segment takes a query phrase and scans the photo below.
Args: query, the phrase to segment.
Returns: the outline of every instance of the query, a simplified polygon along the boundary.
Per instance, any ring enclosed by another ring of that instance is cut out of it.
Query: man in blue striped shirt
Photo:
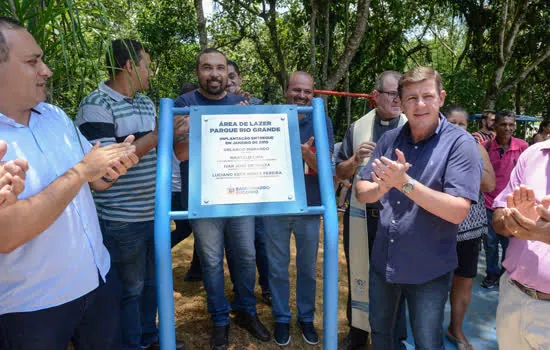
[[[105,191],[94,195],[105,244],[111,255],[112,262],[121,280],[121,305],[122,349],[147,348],[158,343],[158,331],[156,325],[156,315],[157,309],[154,256],[154,223],[155,189],[158,134],[155,126],[156,108],[150,98],[140,92],[148,90],[149,78],[153,76],[150,66],[151,61],[149,55],[139,42],[129,39],[112,41],[111,50],[106,56],[106,63],[109,70],[110,80],[100,84],[98,89],[94,91],[81,102],[76,120],[77,125],[84,136],[92,143],[100,142],[105,145],[118,143],[130,134],[135,135],[136,154],[141,161]]]

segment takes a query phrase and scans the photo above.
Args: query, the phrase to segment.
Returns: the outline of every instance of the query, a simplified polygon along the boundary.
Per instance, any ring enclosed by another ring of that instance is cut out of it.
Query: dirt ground
[[[206,295],[201,282],[184,282],[183,278],[189,267],[193,250],[193,240],[192,236],[173,248],[173,270],[175,311],[177,339],[185,342],[188,349],[208,349],[212,324],[206,306]],[[315,346],[308,345],[303,339],[294,319],[291,323],[291,342],[287,349],[322,349],[323,282],[323,241],[321,232],[321,236],[317,266],[317,284],[315,324],[321,338],[319,345]],[[344,338],[348,331],[345,308],[348,289],[347,284],[347,274],[342,237],[340,233],[339,245],[339,302],[338,327],[339,339]],[[273,342],[262,342],[250,336],[248,332],[238,327],[232,319],[230,330],[230,350],[253,349],[279,349],[280,347]],[[257,305],[259,317],[269,330],[273,332],[274,322],[271,312],[271,308],[263,303],[260,298],[261,291],[258,285],[256,287]],[[295,251],[294,240],[291,244],[292,260],[289,268],[291,279],[291,291],[290,304],[294,317],[297,313],[295,301]],[[226,265],[225,272],[225,291],[230,301],[233,295]],[[342,228],[342,219],[340,215],[340,232]]]

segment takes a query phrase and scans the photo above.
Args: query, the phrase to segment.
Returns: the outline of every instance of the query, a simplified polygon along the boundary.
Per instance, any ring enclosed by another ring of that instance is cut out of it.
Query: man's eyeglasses
[[[398,91],[387,91],[379,90],[380,93],[382,93],[386,94],[393,100],[397,99],[399,96]]]

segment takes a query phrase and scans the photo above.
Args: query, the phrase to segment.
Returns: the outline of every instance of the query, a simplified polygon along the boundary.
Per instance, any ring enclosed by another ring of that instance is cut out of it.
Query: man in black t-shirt
[[[190,221],[194,232],[197,251],[201,262],[202,277],[207,295],[208,310],[215,327],[212,332],[211,349],[226,349],[228,345],[230,306],[224,292],[224,270],[223,266],[224,250],[224,244],[229,245],[234,254],[240,258],[234,260],[239,273],[235,277],[236,292],[233,306],[236,312],[236,321],[239,326],[248,330],[252,335],[261,340],[266,341],[270,340],[270,334],[258,318],[256,308],[256,298],[254,292],[256,273],[254,238],[254,216],[243,217],[196,219]],[[199,82],[199,88],[180,96],[175,101],[175,107],[182,107],[198,105],[225,105],[246,104],[244,97],[237,96],[225,91],[228,77],[227,68],[227,60],[224,54],[215,49],[205,49],[198,55],[195,73]],[[179,160],[184,161],[188,159],[189,150],[187,141],[176,137],[174,149],[176,155]],[[182,185],[182,192],[186,192],[189,188]],[[224,243],[224,231],[228,232],[227,238]]]

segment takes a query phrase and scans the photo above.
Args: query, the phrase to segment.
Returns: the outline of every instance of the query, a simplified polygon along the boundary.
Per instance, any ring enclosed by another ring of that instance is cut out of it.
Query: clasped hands
[[[531,240],[542,241],[550,244],[550,213],[548,210],[550,203],[550,195],[544,196],[538,204],[532,189],[522,184],[520,187],[516,187],[513,193],[507,196],[507,208],[503,208],[503,213],[502,220],[507,231],[515,237],[525,240]]]
[[[0,161],[0,209],[13,204],[17,201],[17,197],[22,193],[25,187],[24,183],[26,175],[25,175],[29,168],[26,160],[20,159],[17,159],[5,162]],[[4,141],[0,141],[0,160],[7,154],[7,143]]]
[[[401,191],[401,186],[410,179],[410,176],[406,173],[410,167],[410,165],[406,160],[403,152],[396,148],[395,152],[397,156],[397,160],[395,161],[383,156],[379,159],[375,159],[372,163],[373,170],[371,173],[372,180],[379,185],[381,191],[384,193],[388,192],[393,187]]]
[[[116,181],[121,176],[125,174],[129,168],[138,163],[139,159],[135,153],[136,147],[132,144],[135,138],[134,135],[130,135],[121,143],[117,143],[102,147],[99,140],[75,168],[83,175],[87,182],[91,182],[102,178],[103,177],[110,182]]]

